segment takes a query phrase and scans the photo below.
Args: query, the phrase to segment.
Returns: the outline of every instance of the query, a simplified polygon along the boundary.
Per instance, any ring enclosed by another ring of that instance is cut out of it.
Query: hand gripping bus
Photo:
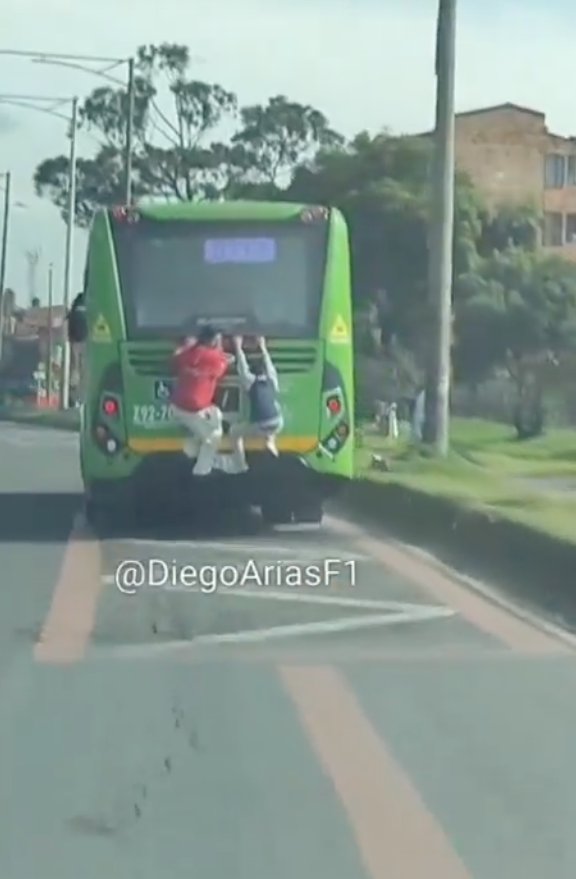
[[[171,415],[170,396],[173,376],[170,356],[184,329],[192,336],[206,322],[216,325],[227,335],[264,336],[278,373],[285,426],[277,441],[279,456],[271,462],[259,437],[245,441],[249,472],[243,476],[223,475],[214,476],[224,496],[241,496],[247,505],[258,505],[268,523],[321,521],[324,500],[353,475],[354,430],[353,369],[349,244],[346,223],[338,210],[286,203],[229,202],[152,205],[97,211],[90,231],[84,286],[85,317],[80,446],[81,468],[88,514],[107,515],[107,511],[156,507],[179,498],[193,499],[199,483],[191,474],[193,463],[183,453],[184,434]],[[223,412],[225,426],[247,418],[247,404],[233,367],[222,384],[218,402]],[[229,437],[223,436],[221,453],[230,449]]]

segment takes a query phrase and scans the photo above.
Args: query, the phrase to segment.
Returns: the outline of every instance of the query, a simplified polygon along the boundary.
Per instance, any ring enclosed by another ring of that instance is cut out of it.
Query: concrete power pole
[[[454,102],[455,80],[456,14],[457,0],[439,0],[436,54],[436,67],[437,87],[432,204],[430,223],[430,254],[429,281],[431,344],[425,397],[426,405],[424,432],[424,442],[431,445],[438,456],[445,456],[449,449],[449,422],[451,355],[451,307],[453,264],[452,254],[453,242],[455,153],[454,144]]]
[[[28,269],[28,296],[29,306],[32,306],[33,301],[37,295],[37,278],[38,266],[40,261],[41,253],[40,249],[32,249],[25,252]]]

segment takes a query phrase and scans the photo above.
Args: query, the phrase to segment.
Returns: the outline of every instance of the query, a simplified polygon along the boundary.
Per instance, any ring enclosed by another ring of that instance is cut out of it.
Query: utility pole
[[[4,317],[5,303],[4,298],[6,278],[6,271],[8,244],[8,238],[10,207],[11,191],[11,173],[7,172],[3,175],[5,180],[3,220],[2,241],[0,256],[0,363],[1,361],[3,352],[4,330]]]
[[[445,456],[449,451],[450,381],[451,361],[452,263],[454,204],[454,175],[455,171],[454,128],[455,59],[456,39],[456,12],[457,0],[439,0],[436,53],[436,69],[437,87],[433,177],[432,182],[432,205],[430,221],[430,247],[429,282],[431,345],[428,367],[425,402],[424,442],[431,445],[438,456]]]
[[[53,372],[53,264],[50,262],[48,273],[48,343],[47,348],[46,371],[47,404],[49,408],[52,394]]]
[[[128,105],[127,109],[126,126],[125,161],[125,199],[127,207],[132,204],[132,164],[133,142],[134,116],[135,92],[135,63],[133,58],[128,59],[128,84],[127,97]]]
[[[76,151],[78,120],[78,100],[75,96],[72,102],[71,135],[69,167],[66,238],[64,285],[63,302],[65,314],[69,312],[72,275],[73,251],[73,233],[75,222],[76,198]],[[61,371],[60,398],[60,408],[66,410],[69,405],[70,349],[68,340],[64,338]]]

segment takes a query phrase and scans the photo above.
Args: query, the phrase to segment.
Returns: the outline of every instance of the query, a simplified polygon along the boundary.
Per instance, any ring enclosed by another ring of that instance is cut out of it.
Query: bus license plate
[[[173,408],[170,404],[162,403],[150,404],[135,405],[133,408],[133,424],[139,427],[150,428],[172,424],[174,420]]]

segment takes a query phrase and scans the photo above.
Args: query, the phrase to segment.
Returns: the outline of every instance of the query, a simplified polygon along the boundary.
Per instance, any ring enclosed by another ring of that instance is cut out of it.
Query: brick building
[[[456,114],[455,131],[456,161],[459,168],[467,173],[492,207],[503,203],[534,204],[543,215],[542,246],[576,262],[576,137],[565,137],[551,133],[547,128],[545,113],[508,103],[500,105]]]

